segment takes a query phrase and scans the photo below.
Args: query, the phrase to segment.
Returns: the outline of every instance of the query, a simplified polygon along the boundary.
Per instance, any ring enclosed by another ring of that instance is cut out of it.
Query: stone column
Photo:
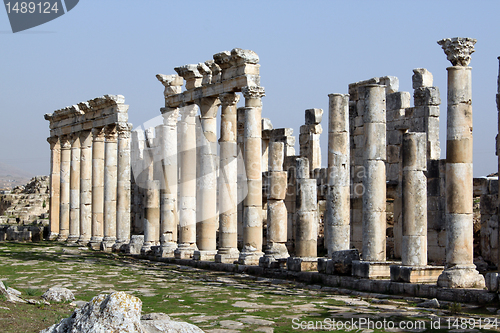
[[[447,68],[448,74],[447,137],[446,162],[446,205],[445,209],[447,238],[446,257],[446,268],[439,278],[438,286],[453,288],[469,288],[474,287],[481,288],[485,286],[484,277],[478,273],[473,262],[473,189],[472,155],[473,147],[472,142],[471,69],[468,65],[470,61],[470,56],[474,51],[475,39],[465,38],[442,39],[437,43],[441,45],[448,59],[453,66]]]
[[[91,131],[82,131],[80,134],[81,156],[80,161],[80,236],[78,240],[78,244],[86,246],[90,240],[92,232],[92,138]]]
[[[196,120],[195,116],[198,108],[194,105],[190,105],[180,109],[181,117],[178,127],[180,134],[180,147],[179,151],[180,163],[180,181],[179,188],[180,192],[179,207],[180,238],[178,243],[178,247],[174,253],[176,259],[185,259],[192,258],[194,253],[197,249],[196,240],[196,167],[197,163],[196,158]]]
[[[238,249],[243,249],[243,211],[244,199],[248,193],[247,188],[247,182],[245,169],[245,165],[243,156],[244,152],[244,136],[243,138],[244,128],[245,108],[240,106],[237,110],[237,152],[238,150],[237,158],[237,169],[238,167],[237,180],[238,201],[237,210],[237,223],[238,245]]]
[[[70,179],[70,208],[69,231],[69,236],[67,241],[74,243],[79,239],[80,233],[80,160],[81,156],[80,139],[80,133],[74,133],[71,138],[71,156]]]
[[[300,149],[300,156],[308,158],[310,165],[309,164],[310,176],[313,177],[315,169],[321,168],[321,160],[320,137],[322,130],[321,122],[323,113],[323,109],[307,109],[305,112],[305,124],[300,127],[299,141]]]
[[[261,99],[264,95],[264,88],[251,86],[241,89],[245,99],[244,142],[244,160],[248,189],[248,193],[244,200],[243,213],[243,248],[239,257],[239,263],[247,265],[257,265],[261,256],[263,255],[262,248],[263,237],[262,224],[262,182],[261,159],[261,137],[262,133],[261,126],[261,122],[262,104]]]
[[[116,241],[116,208],[117,186],[117,134],[115,125],[109,125],[105,131],[105,146],[104,191],[104,236],[101,248],[105,251],[111,251]]]
[[[58,237],[59,233],[59,223],[60,201],[60,161],[61,155],[60,148],[60,141],[59,137],[54,136],[48,138],[47,141],[49,142],[51,151],[50,174],[50,180],[49,225],[49,232],[48,239],[52,240]]]
[[[198,162],[200,173],[197,178],[198,184],[198,191],[197,202],[199,209],[199,217],[196,225],[197,241],[198,250],[194,252],[193,259],[198,260],[209,260],[213,259],[217,252],[216,236],[217,224],[217,149],[216,118],[218,107],[221,104],[219,98],[203,98],[198,103],[200,110],[201,127],[202,131],[198,141],[198,145],[200,153]]]
[[[425,174],[427,167],[427,134],[424,132],[418,133],[412,132],[403,134],[402,153],[402,211],[403,215],[402,232],[402,266],[396,265],[390,265],[391,281],[400,281],[413,283],[436,282],[439,275],[442,271],[444,267],[436,266],[427,266],[427,178]]]
[[[264,256],[260,258],[259,265],[265,267],[270,267],[277,268],[285,266],[286,260],[289,256],[286,245],[287,239],[287,210],[284,201],[287,189],[287,172],[283,171],[284,153],[284,143],[271,141],[268,146],[268,183],[267,206],[267,244]]]
[[[163,134],[160,144],[161,154],[163,158],[162,162],[163,166],[163,182],[160,194],[160,241],[161,245],[160,254],[161,257],[174,257],[174,252],[177,247],[177,233],[178,221],[177,198],[177,185],[178,173],[177,150],[177,126],[179,111],[177,108],[162,108],[161,111],[164,119]]]
[[[353,261],[352,271],[355,276],[369,278],[390,277],[390,263],[386,261],[386,170],[385,166],[386,154],[386,87],[382,85],[369,84],[360,87],[358,92],[363,102],[363,122],[364,136],[363,159],[363,177],[362,182],[364,192],[362,196],[362,257],[363,261]]]
[[[232,263],[239,259],[237,227],[237,182],[238,172],[237,157],[238,153],[237,140],[237,119],[236,106],[239,100],[239,95],[232,93],[224,93],[219,96],[221,103],[220,148],[220,159],[218,185],[219,189],[219,247],[214,261],[224,263]]]
[[[121,124],[117,126],[118,142],[117,181],[117,200],[116,223],[116,242],[113,246],[114,250],[118,251],[130,241],[131,227],[131,147],[130,140],[132,124]]]
[[[71,152],[71,145],[70,140],[68,136],[62,136],[61,139],[61,155],[60,182],[60,203],[59,226],[59,235],[57,239],[59,241],[66,241],[69,235],[70,202],[70,174]]]
[[[337,251],[349,250],[350,246],[350,154],[349,121],[349,95],[345,94],[329,94],[329,101],[328,149],[328,184],[325,219],[325,241],[328,251],[328,257],[332,259],[332,254]]]
[[[306,157],[301,157],[296,159],[296,219],[295,242],[295,256],[287,259],[287,269],[295,271],[317,270],[317,249],[318,227],[317,204],[317,183],[316,179],[310,179],[309,162]]]
[[[92,133],[93,137],[92,154],[92,236],[90,242],[90,247],[99,251],[103,236],[104,203],[104,160],[105,156],[104,141],[104,128],[93,128]]]
[[[365,100],[363,120],[364,120],[364,171],[363,184],[364,188],[363,201],[363,240],[362,259],[366,261],[382,262],[386,260],[386,173],[385,169],[386,149],[386,133],[385,86],[377,85],[367,85],[361,88],[362,92],[365,96]]]

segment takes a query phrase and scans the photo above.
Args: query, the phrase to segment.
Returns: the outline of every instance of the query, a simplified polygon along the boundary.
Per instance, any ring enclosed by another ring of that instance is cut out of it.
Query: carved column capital
[[[174,126],[177,124],[179,116],[179,109],[177,108],[162,108],[161,111],[164,121],[163,120],[164,125],[170,126]]]
[[[179,109],[181,116],[181,121],[186,121],[186,118],[196,116],[198,110],[198,106],[195,104],[189,104],[191,105],[187,105]]]
[[[226,92],[219,95],[219,98],[221,102],[221,104],[223,108],[231,106],[236,106],[239,101],[240,97],[238,94],[234,93],[230,93]]]
[[[106,126],[104,132],[106,141],[109,142],[116,142],[117,140],[117,126],[113,124],[114,125],[110,125]]]
[[[69,135],[64,135],[60,137],[61,150],[62,149],[70,149],[71,147],[71,139]]]
[[[471,58],[471,54],[475,52],[474,45],[478,40],[471,38],[467,38],[457,37],[455,38],[446,38],[439,41],[437,43],[442,46],[444,51],[447,56],[447,59],[451,62],[453,66],[460,66],[465,67],[469,65]]]
[[[131,134],[132,124],[128,123],[124,124],[123,123],[121,124],[117,124],[116,127],[117,134],[119,139],[126,139],[130,138]]]
[[[242,88],[242,92],[245,99],[256,99],[261,98],[265,96],[265,91],[264,87],[256,86],[247,86]]]
[[[105,133],[104,132],[104,127],[100,127],[96,128],[92,128],[93,141],[104,141],[104,137]]]
[[[60,138],[56,136],[52,136],[48,138],[47,137],[47,141],[50,145],[50,149],[52,150],[57,147],[60,143]]]

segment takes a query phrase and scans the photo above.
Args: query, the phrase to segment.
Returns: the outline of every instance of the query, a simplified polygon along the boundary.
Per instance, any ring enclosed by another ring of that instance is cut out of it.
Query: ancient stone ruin
[[[489,260],[498,262],[498,253],[492,254],[491,247],[498,248],[498,205],[498,184],[478,180],[474,191],[472,171],[472,106],[470,57],[476,40],[468,38],[454,38],[438,41],[453,66],[448,67],[446,159],[440,160],[439,121],[441,99],[439,89],[433,85],[433,75],[424,68],[413,69],[413,107],[410,92],[400,92],[398,77],[384,76],[349,84],[347,94],[329,94],[327,167],[323,169],[319,137],[322,133],[323,109],[305,110],[305,124],[300,127],[299,139],[300,153],[295,154],[293,130],[289,128],[274,128],[268,119],[262,118],[264,90],[260,85],[259,58],[252,50],[235,49],[214,54],[213,60],[174,68],[177,74],[156,76],[164,87],[163,123],[151,128],[131,131],[123,96],[108,95],[56,111],[44,117],[50,121],[51,172],[50,181],[50,238],[109,251],[114,250],[153,258],[257,266],[264,270],[313,271],[328,275],[351,276],[367,280],[384,279],[393,283],[429,283],[446,288],[483,288],[486,282],[473,263],[473,196],[476,191],[485,202],[482,246]],[[394,223],[389,238],[387,221],[389,200]],[[487,281],[495,281],[498,289],[498,276],[489,275]],[[242,97],[245,107],[236,107]]]

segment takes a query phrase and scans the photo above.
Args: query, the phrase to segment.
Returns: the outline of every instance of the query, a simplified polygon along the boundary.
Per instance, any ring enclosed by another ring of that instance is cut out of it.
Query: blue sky
[[[448,37],[471,37],[477,39],[476,50],[472,57],[474,130],[474,175],[478,177],[496,171],[495,138],[497,131],[496,99],[499,49],[500,1],[270,1],[256,0],[252,1],[80,0],[79,4],[70,12],[52,21],[24,32],[12,34],[5,10],[0,10],[0,37],[2,44],[0,75],[0,119],[3,129],[0,133],[0,161],[36,174],[48,174],[50,150],[45,138],[49,135],[48,124],[42,116],[57,109],[106,94],[122,94],[129,105],[129,121],[137,126],[160,114],[159,110],[163,105],[163,87],[154,76],[158,73],[175,74],[173,67],[210,60],[214,53],[238,47],[255,51],[260,57],[262,85],[266,88],[263,116],[271,119],[274,127],[292,127],[298,140],[299,127],[304,123],[304,109],[321,108],[328,112],[328,93],[347,93],[347,84],[377,76],[393,75],[400,78],[400,91],[411,91],[412,68],[425,67],[434,74],[434,84],[440,88],[443,103],[441,107],[441,146],[444,159],[446,122],[446,69],[450,64],[436,40]],[[324,116],[322,137],[323,163],[326,167],[327,123]]]

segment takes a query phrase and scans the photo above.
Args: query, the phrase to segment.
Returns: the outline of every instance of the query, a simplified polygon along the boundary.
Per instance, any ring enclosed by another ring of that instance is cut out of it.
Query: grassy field
[[[333,319],[342,321],[361,320],[376,322],[391,321],[397,324],[405,321],[424,323],[426,329],[421,331],[436,332],[429,325],[439,320],[442,328],[447,328],[447,319],[457,315],[469,318],[499,318],[482,308],[456,309],[445,310],[437,309],[422,309],[402,299],[362,299],[345,295],[335,295],[316,286],[308,286],[288,281],[259,278],[247,275],[205,271],[189,267],[151,262],[118,255],[91,251],[82,248],[68,247],[52,242],[35,243],[0,243],[0,280],[23,293],[23,298],[39,299],[43,292],[50,287],[58,285],[72,290],[77,300],[88,301],[97,294],[124,291],[140,298],[143,303],[143,313],[160,312],[169,314],[173,319],[190,322],[209,332],[300,332],[318,326],[317,322],[324,324]],[[0,298],[0,331],[5,333],[36,332],[70,316],[75,307],[71,303],[46,305],[14,304]],[[361,328],[359,332],[373,332]],[[468,310],[468,314],[456,313]]]

